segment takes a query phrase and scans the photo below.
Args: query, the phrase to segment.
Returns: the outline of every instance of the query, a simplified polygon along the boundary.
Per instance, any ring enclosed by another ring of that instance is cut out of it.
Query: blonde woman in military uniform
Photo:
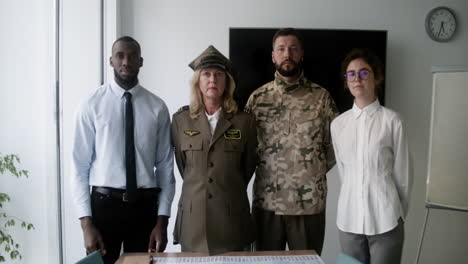
[[[233,98],[235,85],[231,72],[231,62],[211,45],[189,65],[195,71],[191,83],[191,105],[183,107],[173,116],[172,135],[178,169],[184,181],[178,207],[177,218],[174,233],[174,241],[181,244],[182,252],[206,252],[211,255],[229,251],[246,250],[255,239],[255,233],[247,193],[247,186],[255,170],[257,159],[256,150],[257,140],[255,119],[248,113],[238,111],[237,105]]]

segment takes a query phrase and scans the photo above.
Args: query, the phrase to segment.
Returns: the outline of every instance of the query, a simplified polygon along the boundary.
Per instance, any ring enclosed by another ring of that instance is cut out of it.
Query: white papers
[[[153,257],[152,262],[154,264],[176,264],[193,263],[216,264],[261,264],[325,264],[318,255],[284,255],[282,256],[220,256],[198,257],[164,257]]]

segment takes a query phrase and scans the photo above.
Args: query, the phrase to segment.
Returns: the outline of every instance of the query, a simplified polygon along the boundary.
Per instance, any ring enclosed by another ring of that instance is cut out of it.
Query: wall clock
[[[457,25],[456,17],[454,13],[451,9],[441,6],[442,7],[437,7],[433,9],[427,14],[425,23],[426,31],[430,38],[436,41],[441,42],[447,42],[452,39],[456,31]]]

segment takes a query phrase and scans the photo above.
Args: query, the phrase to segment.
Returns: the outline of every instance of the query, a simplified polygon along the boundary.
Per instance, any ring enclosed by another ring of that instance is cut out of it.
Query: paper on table
[[[324,264],[320,257],[316,255],[290,255],[286,256],[220,256],[198,257],[180,257],[176,258],[172,257],[167,258],[157,257],[153,257],[152,262],[154,264],[173,264],[194,263],[217,264],[252,264],[256,263],[269,264]]]

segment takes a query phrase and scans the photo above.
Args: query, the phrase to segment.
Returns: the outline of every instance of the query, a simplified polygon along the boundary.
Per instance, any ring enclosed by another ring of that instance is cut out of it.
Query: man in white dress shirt
[[[167,243],[167,225],[174,193],[175,183],[173,172],[173,154],[170,135],[170,121],[168,109],[162,99],[142,87],[138,82],[139,69],[143,63],[140,46],[133,38],[125,36],[118,39],[113,43],[110,64],[114,70],[114,80],[93,91],[81,104],[77,110],[72,150],[72,194],[77,213],[80,219],[87,255],[99,249],[106,263],[115,263],[120,254],[123,245],[123,252],[164,251]]]

